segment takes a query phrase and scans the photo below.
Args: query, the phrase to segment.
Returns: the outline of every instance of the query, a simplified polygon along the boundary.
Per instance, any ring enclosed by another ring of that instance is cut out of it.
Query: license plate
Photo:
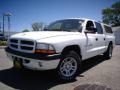
[[[22,68],[22,59],[20,58],[15,57],[14,62],[14,66],[15,68],[20,69]]]

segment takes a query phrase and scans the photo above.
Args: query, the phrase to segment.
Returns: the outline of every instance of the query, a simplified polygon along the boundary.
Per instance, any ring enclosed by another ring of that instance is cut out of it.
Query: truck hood
[[[72,32],[58,31],[37,31],[35,32],[26,32],[13,35],[10,37],[13,38],[25,39],[34,40],[38,40],[48,38],[61,36],[74,35],[80,32]]]

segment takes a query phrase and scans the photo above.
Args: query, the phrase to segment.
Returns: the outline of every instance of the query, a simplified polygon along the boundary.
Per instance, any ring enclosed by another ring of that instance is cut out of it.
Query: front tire
[[[63,80],[71,80],[75,78],[78,74],[79,70],[80,72],[81,63],[81,59],[79,55],[74,51],[71,51],[69,52],[63,56],[63,58],[61,60],[57,70],[59,78]]]
[[[23,68],[22,61],[21,60],[17,60],[17,58],[15,58],[15,60],[13,62],[13,68],[16,70],[22,70]]]

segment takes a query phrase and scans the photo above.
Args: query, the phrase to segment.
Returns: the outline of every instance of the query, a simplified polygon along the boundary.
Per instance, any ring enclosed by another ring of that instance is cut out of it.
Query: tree
[[[116,26],[120,26],[120,1],[119,1],[115,3],[109,8],[103,9],[102,11],[103,17],[102,18],[104,23],[111,24],[109,25]]]
[[[30,30],[26,29],[21,32],[30,32],[28,31]]]
[[[42,31],[44,27],[44,24],[41,22],[36,22],[32,24],[33,31]]]

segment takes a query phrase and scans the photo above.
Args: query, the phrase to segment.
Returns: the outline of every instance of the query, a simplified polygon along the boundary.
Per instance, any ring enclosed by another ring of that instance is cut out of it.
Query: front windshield
[[[52,23],[47,27],[47,31],[74,31],[72,32],[77,31],[81,32],[82,30],[82,26],[81,26],[84,21],[82,20],[73,19],[70,19],[66,20],[60,20]]]

